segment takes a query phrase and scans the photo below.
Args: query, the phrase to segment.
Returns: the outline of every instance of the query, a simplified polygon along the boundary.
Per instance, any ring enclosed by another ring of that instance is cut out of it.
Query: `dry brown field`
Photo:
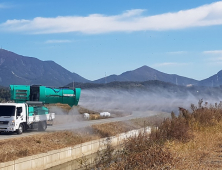
[[[82,143],[104,137],[112,136],[121,133],[137,128],[141,128],[145,124],[140,123],[142,126],[132,123],[133,121],[140,122],[144,122],[144,119],[135,119],[130,123],[128,122],[116,122],[97,125],[93,125],[92,127],[89,127],[72,131],[45,132],[44,134],[38,134],[25,137],[20,137],[12,139],[0,140],[0,162],[4,162],[14,160],[22,157],[29,156],[50,151],[76,145]],[[154,116],[150,118],[150,119],[154,119],[162,116]],[[149,118],[145,119],[149,120]]]
[[[99,159],[96,163],[96,167],[102,169],[120,170],[125,169],[131,169],[135,170],[146,169],[189,169],[194,170],[205,169],[209,170],[222,169],[222,103],[208,106],[206,102],[204,105],[202,99],[197,106],[191,105],[192,110],[190,113],[187,109],[180,108],[180,115],[176,116],[172,113],[172,119],[166,119],[156,128],[152,130],[151,135],[140,134],[138,137],[134,137],[125,141],[121,150],[117,151],[109,147],[98,155]]]

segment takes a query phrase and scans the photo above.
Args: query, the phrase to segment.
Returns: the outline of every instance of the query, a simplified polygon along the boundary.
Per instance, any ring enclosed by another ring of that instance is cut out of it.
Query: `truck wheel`
[[[18,129],[16,130],[17,134],[22,134],[23,132],[23,126],[24,125],[20,124]]]
[[[38,130],[41,131],[45,131],[47,127],[47,125],[46,121],[41,121],[43,122],[39,122],[38,126]]]

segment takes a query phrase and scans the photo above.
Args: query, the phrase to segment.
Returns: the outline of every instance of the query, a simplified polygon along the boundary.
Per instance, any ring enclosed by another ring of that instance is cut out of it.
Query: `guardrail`
[[[37,170],[50,168],[67,162],[73,160],[89,155],[95,153],[99,150],[105,149],[108,142],[113,146],[117,146],[123,144],[124,140],[130,137],[136,136],[140,133],[144,133],[144,132],[148,133],[152,132],[150,127],[146,127],[138,130],[133,130],[126,133],[122,133],[118,135],[112,137],[104,138],[87,142],[71,147],[69,147],[57,150],[49,151],[50,152],[35,155],[17,159],[17,160],[1,163],[0,164],[0,169],[3,170]]]

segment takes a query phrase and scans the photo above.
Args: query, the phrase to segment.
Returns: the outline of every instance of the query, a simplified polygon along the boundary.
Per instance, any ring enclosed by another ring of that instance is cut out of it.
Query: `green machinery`
[[[11,100],[15,101],[15,103],[27,103],[29,106],[29,116],[31,116],[34,114],[42,115],[43,114],[48,114],[48,109],[45,107],[43,107],[43,104],[53,104],[57,103],[66,104],[70,105],[71,107],[74,105],[78,105],[78,104],[80,97],[81,89],[79,88],[71,89],[63,87],[61,88],[53,88],[44,86],[34,85],[30,86],[26,85],[10,85]]]
[[[17,103],[23,103],[29,101],[38,101],[43,103],[44,104],[53,104],[58,103],[67,104],[71,106],[71,107],[74,105],[78,105],[79,100],[80,96],[81,90],[80,88],[71,89],[67,88],[59,88],[57,89],[49,87],[44,86],[32,85],[34,86],[20,85],[10,85],[11,99],[12,100],[13,100]]]

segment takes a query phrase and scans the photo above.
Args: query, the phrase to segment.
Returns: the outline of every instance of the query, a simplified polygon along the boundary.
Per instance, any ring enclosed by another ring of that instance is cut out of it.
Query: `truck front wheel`
[[[23,129],[24,129],[22,124],[20,124],[18,129],[16,131],[17,134],[22,134],[23,133]]]
[[[45,131],[47,127],[47,125],[46,121],[41,121],[43,122],[39,122],[38,126],[38,130],[41,131]]]

